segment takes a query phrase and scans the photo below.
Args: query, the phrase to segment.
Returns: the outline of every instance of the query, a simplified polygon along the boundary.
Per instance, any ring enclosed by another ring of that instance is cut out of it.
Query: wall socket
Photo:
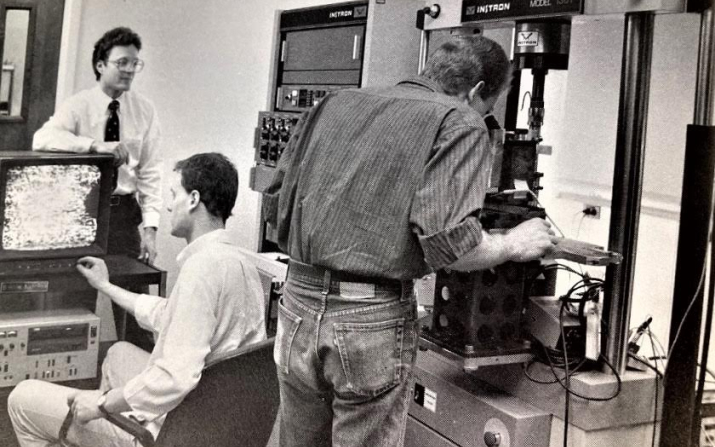
[[[600,219],[601,215],[601,206],[588,204],[584,204],[583,207],[582,211],[585,216],[591,218],[596,219]]]

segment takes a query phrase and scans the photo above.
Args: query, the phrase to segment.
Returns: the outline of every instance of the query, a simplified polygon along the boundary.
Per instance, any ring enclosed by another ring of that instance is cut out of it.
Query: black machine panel
[[[368,2],[364,1],[357,2],[349,2],[313,8],[306,8],[286,11],[281,14],[280,25],[282,30],[298,28],[312,28],[341,25],[345,25],[355,22],[364,22],[367,20],[368,6]]]
[[[277,96],[275,104],[276,110],[306,110],[314,105],[313,101],[306,101],[299,107],[297,103],[301,98],[285,97],[295,90],[307,90],[306,94],[320,96],[320,92],[332,90],[328,86],[358,87],[360,84],[368,6],[367,2],[351,2],[342,4],[286,11],[281,14],[280,31],[281,44],[276,82]]]
[[[561,16],[571,14],[580,14],[583,10],[583,0],[516,0],[506,1],[482,0],[463,0],[462,4],[461,19],[462,22],[467,22],[502,19],[507,18],[513,19],[518,18],[546,17],[553,16]]]

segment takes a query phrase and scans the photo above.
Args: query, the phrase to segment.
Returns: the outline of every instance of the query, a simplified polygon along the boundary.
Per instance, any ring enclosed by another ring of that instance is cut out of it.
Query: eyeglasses
[[[116,60],[110,60],[106,62],[111,63],[117,66],[118,69],[122,71],[132,71],[138,73],[142,71],[144,67],[144,62],[140,59],[132,59],[123,58]]]

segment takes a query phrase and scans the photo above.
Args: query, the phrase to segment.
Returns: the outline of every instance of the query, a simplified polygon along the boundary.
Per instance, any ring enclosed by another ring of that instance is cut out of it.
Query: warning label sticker
[[[433,412],[436,412],[437,400],[437,393],[434,391],[429,389],[418,383],[415,383],[415,386],[413,399],[415,403]]]

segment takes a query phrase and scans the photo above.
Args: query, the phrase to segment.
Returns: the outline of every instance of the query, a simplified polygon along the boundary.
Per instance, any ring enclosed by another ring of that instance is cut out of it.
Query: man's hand
[[[139,259],[141,261],[152,265],[157,255],[156,246],[156,239],[157,227],[145,227],[143,232],[141,234],[141,249]]]
[[[115,166],[121,166],[129,161],[129,153],[125,145],[120,142],[106,142],[94,141],[90,148],[90,152],[99,153],[112,154],[114,157],[114,162]]]
[[[99,290],[109,284],[109,277],[108,270],[104,261],[98,258],[92,257],[83,257],[77,261],[77,269],[87,280],[92,287]]]
[[[82,390],[78,390],[77,392],[68,396],[67,403],[73,413],[74,421],[80,424],[84,424],[95,419],[103,418],[103,414],[97,404],[99,398],[102,394],[102,392],[98,390],[90,390],[86,391]]]
[[[532,218],[509,230],[504,237],[507,239],[511,254],[510,260],[517,262],[525,262],[542,258],[553,250],[559,238],[557,238],[549,223],[542,219],[538,218]]]

